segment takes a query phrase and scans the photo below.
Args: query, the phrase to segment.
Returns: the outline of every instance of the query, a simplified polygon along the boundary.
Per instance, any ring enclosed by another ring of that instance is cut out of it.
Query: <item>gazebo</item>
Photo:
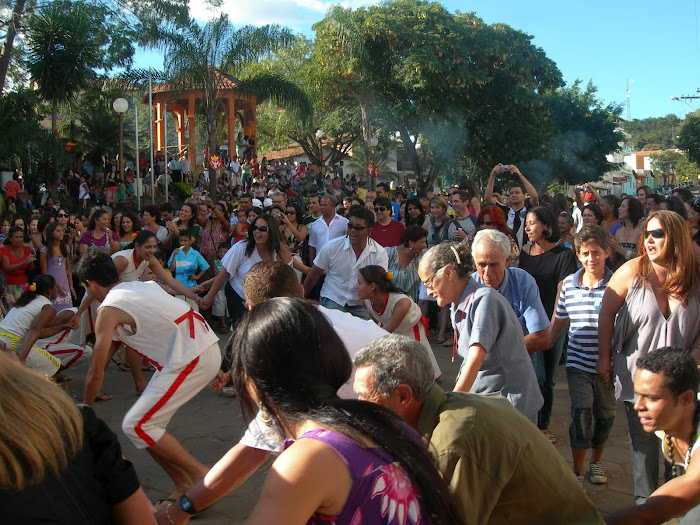
[[[195,114],[201,101],[204,97],[204,90],[200,88],[190,88],[166,82],[155,87],[152,91],[153,105],[155,109],[154,132],[154,145],[156,151],[163,151],[165,143],[165,130],[164,111],[168,112],[174,119],[177,136],[177,149],[179,157],[187,148],[187,156],[193,169],[197,166],[195,144]],[[256,108],[257,104],[255,95],[237,91],[242,81],[214,69],[217,80],[217,98],[220,102],[220,113],[227,115],[227,137],[230,156],[235,152],[235,129],[236,119],[240,118],[244,135],[256,135]],[[148,95],[147,93],[141,103],[148,104]]]

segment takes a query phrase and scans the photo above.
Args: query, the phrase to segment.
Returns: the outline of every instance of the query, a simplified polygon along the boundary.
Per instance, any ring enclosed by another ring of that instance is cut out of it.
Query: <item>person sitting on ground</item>
[[[698,402],[698,385],[700,381],[697,358],[698,347],[694,346],[695,358],[688,350],[672,347],[660,348],[638,359],[634,383],[634,390],[637,397],[634,407],[643,429],[648,433],[654,432],[660,440],[661,448],[666,460],[674,465],[674,477],[652,493],[643,504],[628,508],[606,517],[608,525],[659,525],[685,513],[680,525],[692,525],[700,522],[700,413],[700,406]]]
[[[379,404],[395,412],[420,433],[468,519],[463,523],[478,524],[517,523],[521,525],[564,524],[604,524],[592,502],[580,488],[567,464],[536,427],[501,397],[482,396],[460,392],[444,392],[432,379],[432,366],[420,345],[412,339],[394,333],[376,340],[358,352],[353,359],[356,369],[354,389],[359,399]]]
[[[152,507],[139,483],[132,464],[124,458],[116,435],[86,406],[76,407],[75,402],[61,389],[18,363],[6,352],[0,352],[0,411],[3,415],[3,423],[0,427],[0,447],[3,451],[0,461],[0,504],[3,508],[3,523],[12,524],[45,523],[82,523],[94,525],[110,525],[155,524]]]

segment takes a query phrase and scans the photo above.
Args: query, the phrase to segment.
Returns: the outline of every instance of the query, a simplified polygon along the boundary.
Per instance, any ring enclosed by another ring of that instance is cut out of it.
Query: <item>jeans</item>
[[[538,352],[542,354],[541,359],[543,363],[544,376],[540,384],[541,391],[545,402],[539,412],[538,419],[538,428],[545,430],[548,428],[551,416],[554,395],[555,377],[557,369],[567,337],[567,331],[563,331],[557,339],[551,349]]]
[[[320,297],[319,304],[324,307],[330,309],[343,311],[349,313],[354,316],[365,320],[369,320],[370,316],[369,312],[365,307],[358,305],[341,305],[325,297]]]
[[[624,402],[628,425],[631,444],[630,448],[631,468],[633,476],[636,503],[641,504],[658,488],[659,468],[660,440],[652,433],[645,432],[631,402]]]
[[[569,428],[569,432],[571,448],[582,450],[603,448],[607,440],[615,419],[616,405],[614,387],[612,383],[606,386],[602,378],[598,374],[585,371],[567,366],[566,370],[571,402],[571,413],[572,421]]]

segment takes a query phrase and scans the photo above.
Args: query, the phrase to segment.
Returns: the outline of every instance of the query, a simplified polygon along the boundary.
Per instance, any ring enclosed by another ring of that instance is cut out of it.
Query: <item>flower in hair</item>
[[[138,231],[134,231],[136,232],[133,232],[131,237],[133,238],[131,239],[136,239],[137,235],[138,237],[139,232]]]
[[[389,280],[393,280],[394,275],[393,274],[392,272],[386,272],[386,279]]]
[[[35,283],[32,283],[28,288],[29,291],[34,292],[36,291],[37,287]]]

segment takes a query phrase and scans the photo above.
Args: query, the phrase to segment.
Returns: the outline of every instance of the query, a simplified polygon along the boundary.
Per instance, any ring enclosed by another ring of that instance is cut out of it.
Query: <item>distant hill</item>
[[[670,114],[664,117],[641,119],[642,120],[623,121],[623,127],[626,133],[630,134],[631,138],[627,144],[633,151],[667,149],[674,149],[683,120],[679,119],[676,115]]]

